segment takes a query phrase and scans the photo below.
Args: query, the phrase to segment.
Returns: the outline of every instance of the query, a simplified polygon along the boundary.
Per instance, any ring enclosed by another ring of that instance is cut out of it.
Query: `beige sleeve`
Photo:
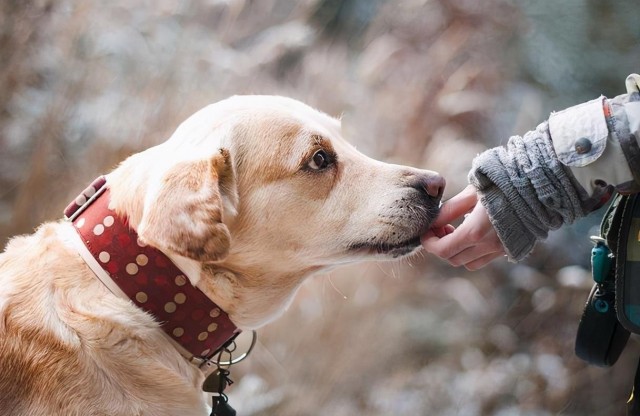
[[[608,135],[605,139],[606,144],[601,155],[592,162],[584,166],[569,166],[572,173],[581,186],[591,195],[604,183],[615,186],[633,181],[633,177],[626,159],[617,140]]]
[[[612,107],[609,100],[603,97],[552,114],[549,119],[550,135],[559,160],[567,166],[578,182],[590,196],[605,185],[612,185],[621,190],[625,190],[637,188],[628,158],[623,151],[619,138],[620,133],[630,137],[632,142],[637,145],[637,140],[640,136],[640,101],[629,99],[622,104]],[[627,93],[632,97],[640,92],[640,75],[632,74],[626,79]],[[621,129],[619,124],[623,124]]]

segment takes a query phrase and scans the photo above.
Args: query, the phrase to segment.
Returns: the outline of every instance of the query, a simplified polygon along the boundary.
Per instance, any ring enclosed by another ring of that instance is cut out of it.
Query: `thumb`
[[[442,227],[446,225],[470,211],[477,204],[477,191],[473,185],[468,185],[465,189],[450,199],[443,203],[436,221],[432,224],[432,228]]]

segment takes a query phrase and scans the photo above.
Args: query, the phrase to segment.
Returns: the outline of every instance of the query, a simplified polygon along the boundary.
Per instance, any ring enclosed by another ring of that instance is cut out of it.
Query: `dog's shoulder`
[[[158,323],[129,301],[114,295],[96,278],[69,241],[74,238],[76,232],[68,222],[43,223],[33,234],[13,237],[0,257],[0,396],[0,414],[105,414],[116,415],[147,414],[201,414],[205,411],[197,407],[203,402],[195,387],[200,383],[198,371],[182,358],[157,330]],[[132,407],[131,394],[141,400],[132,401],[141,407]],[[176,393],[179,400],[169,401]],[[142,388],[151,383],[156,387]]]

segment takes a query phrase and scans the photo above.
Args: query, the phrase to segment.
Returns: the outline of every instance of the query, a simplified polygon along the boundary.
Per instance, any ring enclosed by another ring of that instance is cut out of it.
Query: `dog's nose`
[[[410,181],[409,186],[421,192],[424,192],[430,197],[437,201],[441,199],[444,191],[446,182],[444,178],[437,174],[419,174],[413,176],[412,180]]]
[[[424,186],[426,190],[428,195],[436,199],[440,200],[443,194],[445,187],[446,183],[445,179],[441,176],[436,174],[436,175],[430,177],[426,179]]]

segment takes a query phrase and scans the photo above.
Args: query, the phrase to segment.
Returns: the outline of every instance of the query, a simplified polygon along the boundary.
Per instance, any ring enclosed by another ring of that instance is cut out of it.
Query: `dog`
[[[167,281],[178,288],[170,302],[163,303],[165,312],[176,314],[190,305],[190,297],[200,296],[215,306],[203,320],[221,316],[227,320],[209,323],[207,328],[190,339],[211,339],[219,325],[231,325],[227,335],[260,327],[281,315],[306,277],[348,263],[372,259],[386,260],[411,255],[419,250],[421,237],[436,217],[445,184],[443,178],[434,172],[380,162],[361,154],[341,136],[340,121],[295,100],[276,96],[235,96],[203,108],[182,123],[168,141],[129,157],[103,179],[102,207],[112,213],[88,226],[83,216],[42,224],[34,234],[11,239],[0,259],[0,415],[208,415],[208,402],[202,391],[204,372],[176,342],[184,329],[162,330],[168,323],[143,308],[154,299],[144,291],[125,297],[112,281],[144,280],[152,289],[158,272],[142,276],[155,254],[138,254],[120,271],[124,277],[103,277],[120,254],[112,251],[112,245],[124,240],[138,250],[156,250],[160,264],[165,255],[176,269]],[[92,241],[102,237],[120,221],[124,235],[114,234],[96,250]],[[99,194],[93,187],[75,202],[80,210]],[[183,318],[187,326],[196,320],[195,312]]]

